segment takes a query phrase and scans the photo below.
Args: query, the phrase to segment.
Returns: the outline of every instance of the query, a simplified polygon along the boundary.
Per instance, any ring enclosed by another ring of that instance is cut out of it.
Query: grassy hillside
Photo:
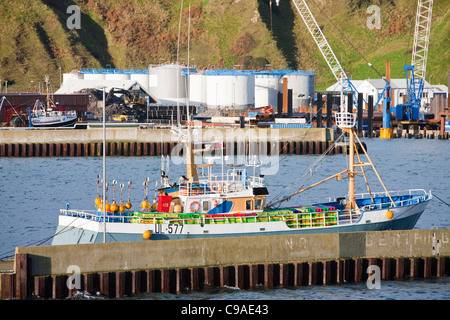
[[[37,81],[42,81],[48,73],[55,89],[59,86],[60,74],[84,67],[145,68],[149,65],[177,59],[178,32],[181,1],[163,0],[136,0],[124,1],[102,0],[14,0],[0,2],[0,77],[3,83],[7,79],[9,91],[22,91],[37,90]],[[190,51],[190,62],[200,67],[210,66],[232,68],[238,65],[247,68],[263,67],[316,70],[316,89],[322,89],[334,83],[334,78],[291,1],[280,0],[280,7],[276,6],[274,0],[271,9],[267,0],[191,0]],[[385,70],[385,60],[391,59],[391,77],[404,77],[403,64],[410,64],[415,20],[416,0],[309,0],[307,2],[344,69],[350,72],[354,79],[379,78],[378,74],[367,66],[363,58],[367,59],[383,75]],[[432,83],[447,83],[447,73],[450,69],[450,47],[448,39],[450,34],[449,2],[445,0],[435,0],[427,70],[427,81],[432,74]],[[183,2],[179,58],[186,63],[188,58],[188,1]],[[365,9],[374,3],[381,8],[381,29],[368,30],[366,23],[368,16]],[[81,8],[81,29],[68,30],[66,22],[70,15],[66,12],[67,6],[76,4]]]

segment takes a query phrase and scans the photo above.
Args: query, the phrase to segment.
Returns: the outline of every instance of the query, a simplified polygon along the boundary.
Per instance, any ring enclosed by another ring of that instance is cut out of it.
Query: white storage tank
[[[145,73],[131,73],[130,76],[130,80],[132,80],[138,82],[141,88],[148,92],[149,86],[149,75]]]
[[[186,103],[187,82],[185,76],[181,73],[185,67],[177,65],[160,65],[162,66],[150,67],[149,70],[149,92],[162,104],[171,105],[175,105],[178,97],[179,105],[185,105]]]
[[[293,71],[286,74],[288,81],[288,89],[292,89],[293,103],[293,108],[301,107],[305,107],[309,106],[309,97],[314,97],[314,72],[306,71]]]
[[[105,80],[128,80],[130,79],[130,75],[126,73],[106,73],[105,76]]]
[[[83,79],[86,80],[105,80],[105,74],[99,73],[84,73],[83,75]]]
[[[260,107],[271,106],[276,109],[278,101],[277,99],[278,93],[282,91],[281,75],[277,74],[255,74],[255,106],[256,108]]]
[[[206,93],[207,92],[206,85],[206,80],[207,78],[204,73],[194,73],[189,75],[189,95],[190,105],[195,106],[206,106],[207,102]]]
[[[222,71],[211,71],[206,73],[206,87],[207,91],[206,96],[207,102],[207,106],[213,108],[231,107],[240,108],[253,107],[255,103],[255,76],[252,74],[236,71]]]

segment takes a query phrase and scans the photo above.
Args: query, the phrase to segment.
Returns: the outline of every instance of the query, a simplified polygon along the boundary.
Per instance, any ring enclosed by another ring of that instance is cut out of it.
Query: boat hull
[[[228,237],[238,237],[264,235],[282,235],[322,233],[335,233],[392,230],[404,230],[413,229],[426,207],[428,201],[404,207],[391,209],[394,213],[395,218],[390,219],[386,218],[386,210],[376,210],[369,212],[365,212],[357,222],[344,225],[304,228],[288,228],[285,222],[259,222],[240,224],[206,225],[193,225],[177,226],[166,224],[106,223],[106,235],[103,231],[104,222],[87,221],[78,217],[60,216],[60,222],[53,240],[52,245],[82,244],[93,243],[103,243],[106,236],[106,242],[144,241],[143,234],[148,229],[151,233],[150,241],[159,240]]]
[[[62,121],[64,120],[59,120],[41,121],[33,120],[32,118],[32,126],[35,127],[46,127],[44,128],[51,127],[65,127],[74,126],[77,121],[77,117],[69,119]]]

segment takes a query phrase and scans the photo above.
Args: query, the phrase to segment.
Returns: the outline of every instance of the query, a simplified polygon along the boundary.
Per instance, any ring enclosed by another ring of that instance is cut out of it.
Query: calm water
[[[102,172],[102,158],[0,158],[0,213],[1,217],[0,232],[0,260],[14,254],[14,247],[51,243],[44,241],[53,235],[56,228],[59,209],[70,203],[71,208],[93,209],[96,190],[97,175]],[[450,204],[450,178],[448,171],[450,160],[450,141],[403,139],[382,140],[378,139],[364,139],[372,159],[389,190],[397,190],[413,188],[431,190],[438,197]],[[446,278],[426,281],[393,281],[384,283],[381,290],[368,290],[364,284],[353,284],[323,287],[305,287],[286,289],[264,289],[249,291],[226,288],[200,293],[191,293],[180,295],[147,294],[136,297],[142,299],[329,299],[450,299],[450,280]],[[129,179],[133,182],[131,196],[134,207],[138,206],[143,197],[143,182],[147,176],[152,181],[158,180],[161,166],[160,157],[124,157],[107,159],[107,180],[126,184]],[[300,181],[295,181],[317,160],[317,156],[288,156],[266,158],[271,168],[264,171],[266,184],[271,194],[271,198],[293,185],[287,192],[294,192],[306,182],[309,173]],[[450,228],[450,208],[435,197],[428,206],[425,212],[416,225],[416,229]],[[347,193],[347,181],[331,181],[292,199],[287,205],[307,203],[312,199],[323,200],[330,196],[341,196]],[[319,169],[306,185],[313,183],[346,168],[347,159],[346,155],[326,156]],[[171,162],[169,174],[172,178],[176,178],[185,171],[185,167]],[[383,191],[374,174],[369,173],[372,191]],[[366,191],[363,179],[356,183],[361,193]],[[117,187],[115,198],[120,199],[120,191]],[[128,197],[125,189],[123,198]],[[148,194],[153,195],[153,187]],[[111,187],[108,197],[112,196]]]

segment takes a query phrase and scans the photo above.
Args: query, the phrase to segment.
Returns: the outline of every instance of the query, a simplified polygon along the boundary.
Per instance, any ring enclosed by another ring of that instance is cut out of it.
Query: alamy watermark
[[[278,173],[279,165],[279,156],[280,150],[279,135],[277,130],[271,132],[250,128],[244,131],[232,128],[222,129],[216,129],[212,128],[203,130],[201,124],[193,128],[190,134],[186,132],[184,136],[190,135],[191,141],[194,145],[194,149],[202,149],[202,153],[195,153],[196,164],[210,164],[214,163],[220,165],[224,162],[223,165],[242,166],[252,166],[259,167],[260,174],[265,175],[274,175]],[[186,143],[179,143],[171,150],[171,161],[176,165],[186,164]],[[213,148],[207,148],[201,147],[206,144],[210,144],[214,141]]]
[[[81,288],[81,270],[79,266],[75,265],[71,265],[66,269],[67,274],[71,275],[67,278],[66,285],[69,290],[73,290],[75,289],[80,290]]]
[[[366,12],[371,15],[367,18],[367,20],[366,24],[369,29],[381,29],[381,11],[379,6],[375,5],[371,5],[367,8]]]
[[[66,13],[71,14],[66,21],[66,24],[67,28],[71,30],[76,29],[81,29],[81,12],[80,8],[76,5],[71,5],[67,7]]]
[[[379,266],[375,265],[369,265],[367,269],[368,278],[366,283],[367,287],[369,290],[376,289],[380,289],[381,287],[381,271]]]

